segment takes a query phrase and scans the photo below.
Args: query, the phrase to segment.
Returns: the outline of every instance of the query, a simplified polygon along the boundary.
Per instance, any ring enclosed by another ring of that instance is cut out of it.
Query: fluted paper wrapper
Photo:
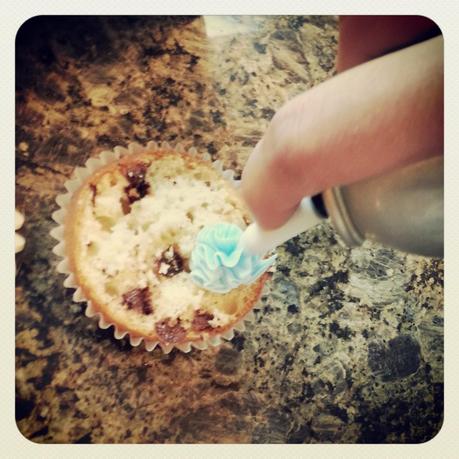
[[[127,155],[138,153],[155,149],[174,150],[182,154],[195,155],[212,163],[213,167],[218,171],[236,187],[240,186],[239,181],[234,179],[234,171],[229,169],[224,170],[221,160],[213,161],[208,153],[199,156],[195,148],[185,149],[179,144],[172,146],[167,143],[158,144],[150,141],[145,147],[133,142],[126,147],[117,146],[113,150],[101,152],[98,156],[88,159],[83,167],[77,167],[74,171],[71,178],[63,184],[68,192],[57,196],[56,201],[60,208],[52,214],[52,218],[58,225],[49,233],[59,242],[53,249],[53,253],[62,258],[57,267],[58,272],[66,275],[63,285],[67,288],[75,289],[73,296],[73,302],[87,302],[85,316],[98,319],[98,325],[102,330],[114,326],[114,338],[121,339],[128,337],[131,345],[135,347],[144,342],[146,351],[151,351],[159,346],[165,354],[169,353],[174,347],[186,353],[191,351],[193,347],[200,350],[206,349],[210,346],[219,346],[223,340],[231,340],[234,336],[234,331],[245,331],[245,322],[252,322],[254,318],[253,311],[251,310],[228,330],[221,334],[199,341],[188,342],[179,344],[165,344],[142,337],[130,335],[128,331],[118,329],[117,325],[107,320],[101,312],[95,310],[90,300],[85,297],[82,290],[77,284],[69,266],[68,259],[66,255],[64,235],[64,223],[67,210],[73,194],[81,185],[85,179],[102,167]],[[256,305],[252,309],[258,309]]]
[[[24,215],[15,208],[15,272],[16,276],[17,276],[21,263],[21,258],[18,259],[18,255],[24,248],[26,242],[24,237],[17,231],[21,229],[24,224]]]

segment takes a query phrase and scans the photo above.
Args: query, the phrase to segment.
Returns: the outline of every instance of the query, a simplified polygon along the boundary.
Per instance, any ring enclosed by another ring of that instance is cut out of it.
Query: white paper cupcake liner
[[[64,235],[64,223],[67,209],[73,194],[80,186],[86,178],[102,167],[127,155],[155,149],[166,149],[197,156],[212,163],[213,167],[218,171],[236,187],[240,186],[239,181],[234,179],[234,171],[230,169],[224,169],[221,160],[213,161],[208,153],[199,155],[194,146],[186,151],[180,143],[173,146],[166,142],[159,144],[150,141],[145,147],[137,143],[131,143],[126,147],[117,146],[111,151],[103,151],[97,156],[88,159],[83,167],[76,167],[71,177],[64,185],[67,192],[56,197],[56,202],[60,208],[52,214],[52,219],[59,225],[51,230],[50,235],[59,242],[53,249],[53,253],[62,259],[57,266],[57,272],[66,275],[63,285],[67,288],[75,289],[73,296],[73,302],[87,302],[85,314],[88,318],[97,318],[99,328],[104,329],[114,326],[114,337],[121,340],[127,336],[131,345],[135,347],[144,342],[146,351],[151,351],[159,346],[167,355],[174,347],[187,354],[193,348],[204,350],[211,346],[219,346],[223,340],[232,340],[235,331],[244,331],[246,322],[253,322],[254,318],[253,309],[257,309],[257,304],[243,317],[229,329],[222,333],[199,341],[188,342],[181,344],[164,344],[158,341],[152,341],[142,337],[130,335],[128,331],[120,330],[115,323],[108,321],[100,311],[96,311],[91,301],[84,295],[82,290],[78,285],[70,268],[68,259],[66,255]]]
[[[24,237],[16,231],[19,230],[23,226],[24,222],[24,215],[16,209],[15,210],[15,255],[16,255],[23,250],[26,242]],[[16,276],[19,270],[17,260],[15,258],[15,270]]]

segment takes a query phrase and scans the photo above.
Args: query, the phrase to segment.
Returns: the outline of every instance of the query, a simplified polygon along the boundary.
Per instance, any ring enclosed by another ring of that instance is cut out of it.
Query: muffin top
[[[252,307],[259,295],[263,281],[262,277],[250,286],[244,285],[224,294],[210,292],[196,285],[190,275],[190,258],[198,233],[204,226],[220,223],[230,223],[244,229],[249,222],[249,214],[237,192],[208,162],[174,151],[147,151],[142,153],[129,155],[104,167],[86,179],[74,195],[65,222],[66,252],[78,285],[97,311],[101,312],[108,321],[115,324],[120,331],[126,330],[132,335],[167,344],[201,340],[230,328]]]

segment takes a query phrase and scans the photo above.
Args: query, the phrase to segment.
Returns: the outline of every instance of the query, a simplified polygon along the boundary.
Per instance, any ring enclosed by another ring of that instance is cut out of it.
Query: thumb
[[[276,143],[269,130],[264,137],[259,141],[250,155],[242,173],[241,184],[241,190],[242,196],[258,224],[265,229],[274,229],[285,223],[294,212],[302,197],[300,192],[298,192],[292,172],[288,170],[289,162],[280,158],[279,151],[275,147]]]

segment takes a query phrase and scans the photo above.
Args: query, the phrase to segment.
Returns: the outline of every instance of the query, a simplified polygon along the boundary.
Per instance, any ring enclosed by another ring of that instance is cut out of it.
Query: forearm
[[[303,196],[314,194],[332,186],[349,183],[382,173],[410,162],[443,152],[443,45],[441,36],[366,63],[338,75],[292,100],[276,113],[263,139],[263,148],[258,147],[251,156],[245,168],[242,181],[242,193],[261,225],[267,228],[276,228],[292,213]]]
[[[419,16],[399,16],[395,15],[383,16],[378,15],[364,16],[360,15],[354,16],[340,16],[339,23],[339,36],[338,53],[336,66],[338,73],[355,66],[381,56],[415,44],[441,34],[440,30],[436,24],[427,17]]]

